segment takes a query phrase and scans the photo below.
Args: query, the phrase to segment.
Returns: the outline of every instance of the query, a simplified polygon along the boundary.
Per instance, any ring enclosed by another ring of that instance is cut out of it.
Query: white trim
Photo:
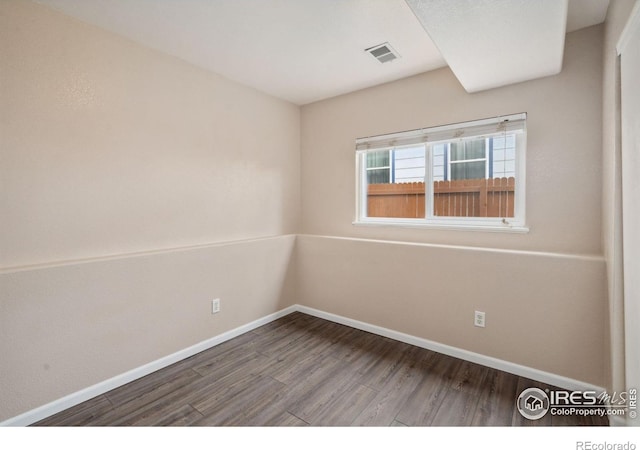
[[[412,228],[433,229],[459,231],[474,231],[524,233],[528,233],[530,229],[526,226],[512,225],[504,222],[499,218],[491,222],[487,220],[469,223],[453,220],[439,220],[439,218],[427,219],[407,219],[385,218],[363,218],[352,222],[352,225],[359,226],[365,226],[386,227],[391,226],[395,227]],[[470,220],[475,218],[466,218]]]
[[[25,426],[29,425],[95,397],[166,367],[245,333],[298,310],[297,305],[293,305],[226,332],[164,357],[73,393],[54,401],[9,419],[0,423],[0,427],[7,426]]]
[[[440,142],[458,141],[501,134],[505,132],[516,132],[521,129],[526,117],[526,112],[508,115],[437,126],[382,135],[356,138],[356,150],[371,150],[427,143],[433,144]]]
[[[400,241],[376,239],[359,238],[338,236],[324,235],[299,234],[298,237],[340,240],[377,244],[398,245],[414,247],[437,248],[445,249],[495,253],[551,258],[556,258],[571,259],[601,263],[605,263],[605,256],[597,255],[575,254],[547,252],[525,250],[520,250],[484,247],[465,246],[459,245],[429,243],[409,241]]]
[[[228,241],[214,242],[184,246],[155,249],[136,252],[114,254],[94,256],[83,258],[64,260],[56,260],[40,263],[18,266],[14,266],[0,267],[0,275],[19,272],[46,269],[72,265],[87,264],[98,262],[163,254],[180,252],[203,249],[251,243],[274,239],[278,239],[291,236],[296,237],[296,234],[286,234]]]
[[[605,391],[603,387],[525,366],[451,346],[367,323],[297,304],[297,311],[337,323],[419,347],[492,368],[569,390],[593,390],[598,392]]]
[[[617,54],[620,55],[622,54],[633,33],[636,28],[640,27],[640,2],[636,1],[629,18],[619,38],[618,42],[616,46]]]
[[[214,337],[172,354],[71,394],[47,404],[26,412],[0,423],[0,427],[7,426],[27,426],[62,411],[175,363],[294,312],[300,312],[419,347],[434,351],[464,360],[570,390],[584,390],[605,391],[604,388],[577,380],[521,365],[400,332],[309,307],[296,304]],[[612,425],[625,425],[624,419],[611,418]]]

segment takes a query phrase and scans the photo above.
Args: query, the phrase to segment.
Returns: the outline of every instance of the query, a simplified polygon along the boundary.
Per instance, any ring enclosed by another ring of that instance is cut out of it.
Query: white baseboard
[[[2,422],[0,422],[0,426],[27,426],[95,397],[175,363],[236,337],[291,313],[297,311],[297,305],[294,305],[231,330],[164,357],[109,379],[86,388]]]
[[[300,305],[296,305],[296,310],[311,315],[368,332],[447,355],[520,376],[569,390],[594,390],[598,392],[605,391],[602,387],[521,365],[473,352],[385,328],[345,317]]]
[[[291,313],[300,312],[423,348],[471,362],[570,390],[594,390],[598,392],[605,391],[604,388],[573,379],[454,347],[345,317],[301,305],[296,304],[214,337],[177,352],[84,389],[0,423],[0,426],[27,426],[69,408],[189,357]],[[612,421],[612,425],[625,425],[621,422]]]

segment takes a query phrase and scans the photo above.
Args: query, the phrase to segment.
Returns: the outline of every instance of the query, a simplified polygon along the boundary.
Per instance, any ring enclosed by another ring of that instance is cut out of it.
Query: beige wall
[[[296,236],[290,235],[185,250],[88,262],[0,274],[0,422],[189,347],[282,309],[292,303],[294,284],[293,267],[289,266]],[[210,300],[221,298],[221,312],[212,316]]]
[[[289,266],[299,219],[299,161],[300,111],[297,107],[29,2],[10,0],[0,4],[0,422],[274,312],[292,303],[295,269]],[[210,299],[220,296],[223,310],[213,317],[210,312]],[[181,251],[162,251],[168,248],[203,245],[214,242],[223,244]],[[69,260],[82,260],[74,265],[57,264]],[[123,257],[134,252],[146,252],[143,256]]]
[[[625,389],[624,370],[624,322],[622,260],[622,206],[621,185],[619,76],[616,46],[636,0],[614,0],[610,3],[605,24],[603,59],[603,177],[602,211],[603,249],[607,261],[608,297],[608,325],[610,340],[608,344],[610,365],[608,385],[612,390],[621,391]]]
[[[299,284],[298,294],[307,306],[451,346],[585,382],[601,385],[603,378],[605,270],[603,259],[481,249],[474,250],[442,246],[407,244],[305,235],[297,237],[296,252],[301,256],[298,264]],[[486,312],[486,328],[473,327],[474,310]]]
[[[449,70],[443,69],[310,105],[299,108],[29,2],[11,0],[0,3],[0,337],[0,421],[189,346],[296,302],[439,342],[596,384],[603,384],[605,269],[601,254],[601,26],[568,35],[563,72],[557,76],[470,95],[464,92]],[[354,139],[358,137],[524,111],[529,113],[527,212],[531,232],[527,235],[354,227]],[[487,311],[487,328],[481,331],[471,325],[474,308]],[[209,302],[212,297],[222,297],[222,312],[212,317]],[[522,324],[533,322],[543,327],[524,334]],[[406,243],[374,242],[358,238],[401,241]],[[456,282],[462,272],[469,280]]]
[[[465,92],[448,68],[437,70],[391,83],[302,107],[302,190],[303,200],[302,231],[307,234],[330,235],[383,239],[585,254],[601,254],[601,153],[602,27],[598,26],[568,34],[562,74],[470,95]],[[357,227],[352,225],[355,215],[355,166],[354,147],[356,138],[513,113],[528,112],[526,211],[530,233],[523,235],[496,233]]]
[[[292,233],[297,231],[299,204],[299,108],[147,48],[29,2],[12,0],[0,2],[0,57],[0,90],[2,151],[0,169],[2,192],[0,199],[0,268],[56,261]]]
[[[601,244],[602,25],[567,34],[563,69],[560,75],[468,95],[447,68],[302,107],[302,230],[306,235],[298,238],[296,249],[299,260],[299,296],[308,306],[567,377],[599,385],[605,382],[605,338],[606,279]],[[527,234],[474,232],[353,226],[355,198],[354,142],[355,138],[518,112],[527,112],[527,221],[531,231]],[[481,330],[473,326],[473,310],[486,311],[487,327]],[[373,243],[362,238],[393,241]]]

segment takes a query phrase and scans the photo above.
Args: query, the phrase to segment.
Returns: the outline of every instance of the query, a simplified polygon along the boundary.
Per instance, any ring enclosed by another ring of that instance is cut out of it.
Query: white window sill
[[[528,233],[530,228],[520,225],[504,224],[499,222],[487,223],[434,222],[429,222],[409,219],[405,220],[390,219],[368,219],[366,220],[357,220],[351,223],[355,226],[378,227],[392,227],[407,228],[430,229],[443,230],[466,231],[505,232],[503,233]]]

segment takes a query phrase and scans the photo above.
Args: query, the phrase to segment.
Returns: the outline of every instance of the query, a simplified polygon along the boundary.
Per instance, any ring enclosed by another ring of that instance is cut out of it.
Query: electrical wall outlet
[[[485,312],[477,311],[475,311],[474,318],[474,325],[478,327],[485,327]]]
[[[214,314],[220,312],[220,299],[213,299],[211,302],[211,313]]]

